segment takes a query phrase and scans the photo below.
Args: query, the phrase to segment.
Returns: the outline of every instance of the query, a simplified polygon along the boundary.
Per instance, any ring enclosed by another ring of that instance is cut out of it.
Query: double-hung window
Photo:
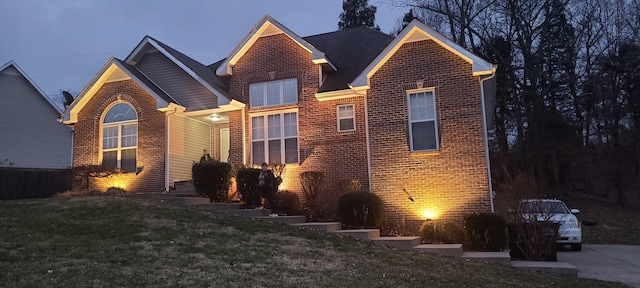
[[[337,118],[338,132],[344,132],[353,131],[356,129],[355,124],[355,113],[353,104],[348,104],[346,105],[341,105],[337,106]]]
[[[251,117],[251,133],[252,142],[251,151],[252,163],[259,165],[264,162],[271,164],[294,163],[298,163],[298,140],[297,117],[297,112],[284,112],[274,114],[255,116]]]
[[[291,79],[281,80],[259,83],[250,84],[250,107],[254,108],[279,105],[296,103],[298,98],[297,79]]]
[[[438,139],[434,91],[432,90],[426,90],[428,91],[412,92],[408,93],[409,123],[409,134],[411,151],[420,151],[437,150],[439,146]]]
[[[102,165],[107,168],[117,168],[125,172],[136,172],[137,138],[138,126],[137,115],[133,107],[125,103],[118,103],[110,108],[105,115],[102,125]]]

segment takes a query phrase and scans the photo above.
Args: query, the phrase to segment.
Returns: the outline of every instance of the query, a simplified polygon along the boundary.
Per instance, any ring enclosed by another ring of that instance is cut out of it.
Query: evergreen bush
[[[260,173],[260,169],[251,168],[247,167],[238,167],[236,174],[236,178],[237,188],[241,198],[244,202],[246,206],[251,207],[260,206],[260,196],[257,191],[258,185],[258,180]]]
[[[193,183],[197,193],[208,198],[213,202],[227,202],[228,190],[230,183],[231,171],[232,167],[229,163],[212,160],[210,161],[197,162],[192,165],[192,175]]]
[[[300,202],[299,197],[296,193],[284,190],[279,192],[277,198],[278,211],[285,215],[295,215],[300,214]]]
[[[367,191],[360,191],[343,194],[339,199],[337,212],[339,217],[343,224],[347,229],[352,228],[382,228],[384,216],[384,204],[378,195]]]

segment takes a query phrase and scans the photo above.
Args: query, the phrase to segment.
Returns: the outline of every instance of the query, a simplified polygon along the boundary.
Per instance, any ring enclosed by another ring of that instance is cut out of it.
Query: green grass
[[[260,221],[124,198],[89,197],[81,198],[8,201],[0,202],[0,287],[484,287],[625,287],[619,284],[583,279],[553,276],[495,265],[383,248],[364,241],[313,231],[298,229],[283,224]]]

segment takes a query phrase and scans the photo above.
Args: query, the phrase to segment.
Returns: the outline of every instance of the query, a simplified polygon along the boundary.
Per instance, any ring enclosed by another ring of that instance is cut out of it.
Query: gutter
[[[490,159],[489,154],[488,133],[487,129],[488,129],[486,113],[485,102],[484,82],[491,79],[496,76],[495,68],[491,75],[484,78],[480,78],[480,83],[481,99],[483,122],[483,127],[485,150],[485,157],[487,168],[488,183],[491,212],[495,212],[494,201],[494,194],[492,185],[492,181]]]

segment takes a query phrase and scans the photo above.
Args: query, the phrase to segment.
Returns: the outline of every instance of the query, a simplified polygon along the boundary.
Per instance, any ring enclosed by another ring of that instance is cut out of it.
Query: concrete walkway
[[[590,278],[608,281],[621,282],[630,286],[640,288],[640,245],[614,245],[584,244],[581,252],[565,251],[558,251],[558,262],[567,262],[577,267],[578,273],[578,277],[585,278]]]

